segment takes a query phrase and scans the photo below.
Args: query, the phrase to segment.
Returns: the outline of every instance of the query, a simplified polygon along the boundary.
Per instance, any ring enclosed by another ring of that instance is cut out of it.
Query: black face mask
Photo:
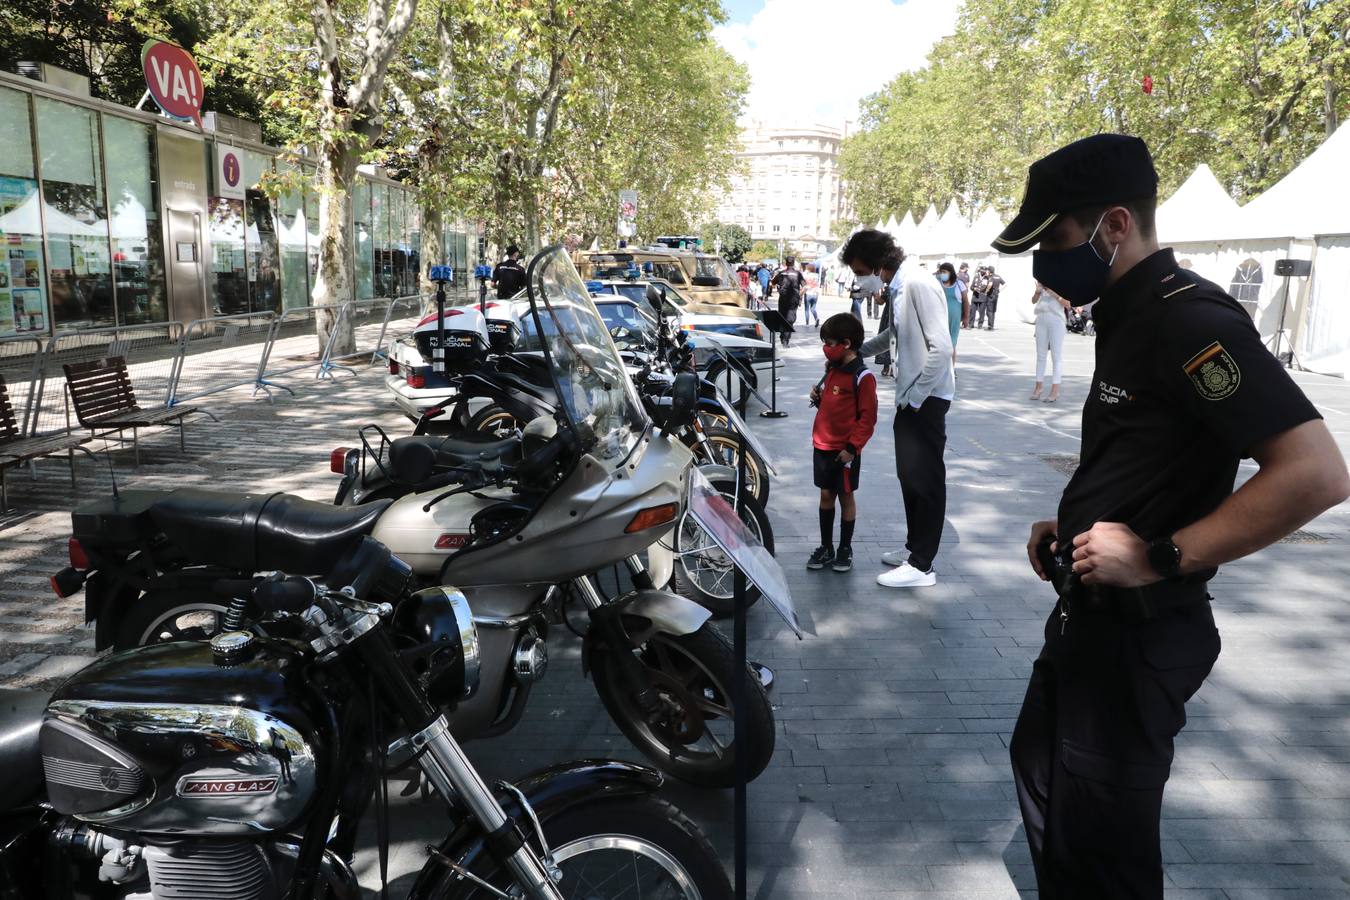
[[[1033,252],[1032,274],[1035,279],[1076,306],[1083,306],[1097,299],[1105,288],[1118,248],[1112,251],[1111,260],[1103,260],[1092,243],[1104,217],[1105,212],[1087,241],[1065,251],[1051,251],[1037,250]]]

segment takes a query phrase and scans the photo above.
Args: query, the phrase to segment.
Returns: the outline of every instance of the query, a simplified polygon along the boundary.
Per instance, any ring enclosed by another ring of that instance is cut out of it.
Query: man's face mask
[[[1109,276],[1118,248],[1113,249],[1109,260],[1104,260],[1092,244],[1104,218],[1104,212],[1088,240],[1065,251],[1051,251],[1037,250],[1033,252],[1032,274],[1035,279],[1076,306],[1088,304],[1100,297]]]
[[[883,283],[879,275],[873,274],[857,278],[857,286],[865,295],[879,291],[883,287]]]

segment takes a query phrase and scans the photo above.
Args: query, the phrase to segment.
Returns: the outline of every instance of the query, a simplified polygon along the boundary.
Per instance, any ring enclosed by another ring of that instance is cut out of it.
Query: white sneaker
[[[896,568],[878,575],[876,580],[879,585],[887,587],[901,588],[931,586],[936,584],[937,579],[934,571],[923,572],[905,562],[905,563]]]
[[[882,556],[882,560],[886,565],[895,566],[902,566],[907,564],[909,556],[908,550],[903,549],[885,552]]]

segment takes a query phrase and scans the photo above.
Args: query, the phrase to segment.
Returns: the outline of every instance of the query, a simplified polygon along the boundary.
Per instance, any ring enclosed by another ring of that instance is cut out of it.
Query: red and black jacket
[[[859,356],[849,363],[840,366],[828,365],[824,376],[819,383],[820,400],[812,431],[813,444],[816,449],[827,451],[847,450],[857,456],[873,434],[878,414],[877,387],[876,378]]]

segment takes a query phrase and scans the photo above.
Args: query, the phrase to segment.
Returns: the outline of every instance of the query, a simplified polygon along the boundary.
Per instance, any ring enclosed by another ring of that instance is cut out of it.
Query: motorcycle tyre
[[[744,451],[749,453],[746,463],[748,480],[752,487],[752,495],[764,509],[767,509],[770,491],[770,480],[766,467],[753,450],[745,447],[739,434],[732,430],[720,428],[710,428],[705,431],[705,436],[710,443],[720,444],[722,448],[734,447],[736,453]],[[729,459],[718,453],[717,464],[738,467],[734,457]]]
[[[468,427],[468,431],[489,434],[499,438],[497,421],[504,417],[512,423],[515,431],[521,431],[527,423],[523,423],[507,410],[499,406],[491,405],[482,409],[471,418]]]
[[[735,599],[708,593],[692,578],[687,575],[684,568],[684,557],[676,555],[673,565],[671,581],[673,592],[692,600],[710,611],[716,619],[725,619],[735,614]],[[771,555],[775,554],[773,531],[766,512],[751,495],[747,495],[744,509],[754,520],[758,528],[761,541]],[[714,479],[713,486],[733,504],[734,484]],[[761,591],[754,584],[747,581],[746,590],[747,608],[754,605],[762,596]],[[683,523],[683,519],[669,537],[678,555],[679,547],[679,537]]]
[[[591,645],[588,663],[597,692],[611,718],[634,746],[660,770],[682,781],[704,788],[732,788],[736,781],[735,749],[724,758],[710,766],[704,761],[677,760],[670,753],[660,754],[651,746],[660,741],[657,737],[644,732],[645,724],[640,725],[629,717],[617,692],[623,688],[614,685],[608,656],[609,650],[600,641]],[[739,714],[745,716],[745,728],[753,754],[747,764],[747,779],[752,782],[769,765],[775,746],[775,724],[771,703],[757,673],[747,666],[746,679],[747,705]],[[736,665],[732,644],[712,622],[706,622],[697,631],[686,635],[653,635],[677,645],[704,666],[726,694],[728,707]]]
[[[125,608],[123,616],[116,623],[113,630],[112,649],[117,652],[142,646],[142,638],[151,627],[177,608],[185,614],[196,608],[223,616],[229,605],[223,598],[204,597],[205,589],[152,590],[138,597]],[[200,639],[205,640],[219,632],[212,632],[201,635]],[[262,633],[255,625],[252,630]]]
[[[731,900],[733,893],[728,877],[714,849],[702,831],[675,806],[657,796],[612,798],[597,798],[569,809],[541,823],[548,845],[555,850],[590,836],[625,835],[641,839],[664,850],[678,862],[690,877],[703,900]],[[428,894],[427,900],[487,900],[491,896],[480,887],[460,879],[448,868],[440,885]],[[486,879],[500,889],[506,888],[510,879],[502,873]]]

